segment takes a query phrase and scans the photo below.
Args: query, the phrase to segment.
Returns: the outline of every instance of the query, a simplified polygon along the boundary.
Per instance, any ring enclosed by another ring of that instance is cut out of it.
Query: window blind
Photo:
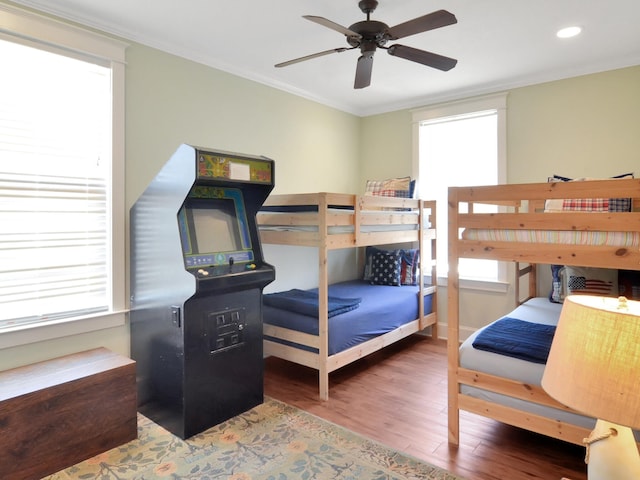
[[[12,42],[0,40],[0,55],[3,59],[3,73],[0,77],[0,329],[37,322],[65,319],[106,311],[110,308],[110,241],[109,180],[111,104],[110,69],[86,61]]]

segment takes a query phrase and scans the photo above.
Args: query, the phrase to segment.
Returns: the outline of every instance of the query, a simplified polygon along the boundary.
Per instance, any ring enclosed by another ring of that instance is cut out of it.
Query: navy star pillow
[[[396,252],[378,251],[373,255],[372,262],[372,267],[370,283],[374,285],[384,285],[397,286],[401,285],[401,267],[402,265],[401,252]]]

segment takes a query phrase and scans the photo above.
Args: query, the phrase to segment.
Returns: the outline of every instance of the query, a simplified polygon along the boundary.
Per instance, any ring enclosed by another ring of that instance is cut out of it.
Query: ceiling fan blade
[[[319,24],[334,30],[338,32],[343,34],[348,37],[352,37],[361,38],[361,35],[345,27],[323,17],[308,15],[304,15],[303,18]]]
[[[342,47],[338,48],[332,49],[308,55],[287,61],[276,64],[275,67],[284,67],[293,64],[308,60],[333,53],[337,53],[341,52],[355,48],[355,47],[351,48]]]
[[[390,28],[388,31],[388,36],[390,40],[395,40],[419,33],[457,23],[455,15],[445,10],[439,10],[429,14],[413,19]]]
[[[402,45],[397,44],[387,48],[388,54],[399,57],[431,67],[441,70],[447,71],[456,66],[457,60],[452,58]]]
[[[358,58],[355,78],[354,85],[354,89],[361,89],[369,86],[371,82],[372,71],[373,61],[373,52],[364,52],[363,55]]]

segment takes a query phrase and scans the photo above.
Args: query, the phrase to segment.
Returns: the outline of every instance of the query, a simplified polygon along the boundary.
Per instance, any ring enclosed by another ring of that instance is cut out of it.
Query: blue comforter
[[[313,317],[318,317],[319,313],[319,298],[317,292],[308,291],[296,289],[292,290],[264,295],[263,298],[264,304],[274,307]],[[359,308],[362,298],[345,298],[330,296],[328,298],[328,318]]]
[[[474,348],[508,356],[536,363],[545,364],[548,356],[555,331],[555,325],[548,325],[531,322],[508,317],[504,317],[489,325],[478,335],[472,344]]]
[[[415,286],[399,286],[371,285],[368,281],[353,280],[329,285],[329,296],[342,299],[351,299],[362,298],[362,301],[357,308],[342,314],[333,316],[329,322],[328,345],[330,356],[393,330],[406,323],[415,320],[418,316],[418,307],[419,289]],[[315,336],[319,334],[318,316],[305,315],[273,307],[265,303],[263,310],[263,323],[295,330]],[[425,313],[430,313],[432,309],[433,294],[424,297]],[[295,346],[308,351],[317,352],[317,349],[296,345],[271,337],[267,337],[273,341]],[[318,288],[308,291],[317,296]]]

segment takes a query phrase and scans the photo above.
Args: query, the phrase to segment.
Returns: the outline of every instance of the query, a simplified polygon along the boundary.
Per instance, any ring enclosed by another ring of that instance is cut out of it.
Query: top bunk
[[[634,270],[640,270],[640,179],[610,179],[599,180],[465,187],[450,187],[449,192],[449,265],[454,266],[459,258],[491,259],[536,264],[558,264],[588,267],[601,267]],[[487,212],[485,205],[495,205],[494,212]]]
[[[264,204],[257,217],[262,243],[269,244],[307,246],[334,249],[420,241],[420,231],[424,233],[424,239],[435,238],[435,222],[430,220],[435,213],[435,202],[408,198],[320,192],[314,193],[270,195]]]

